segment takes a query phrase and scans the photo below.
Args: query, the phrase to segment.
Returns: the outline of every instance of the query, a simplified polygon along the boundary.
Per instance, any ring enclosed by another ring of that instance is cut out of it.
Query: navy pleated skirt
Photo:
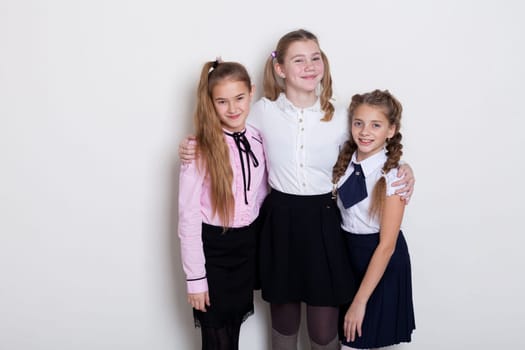
[[[230,228],[224,232],[223,228],[206,224],[202,224],[202,235],[205,263],[211,307],[206,306],[207,312],[202,312],[193,308],[194,321],[196,326],[220,328],[241,323],[254,312],[253,293],[256,268],[255,261],[257,237],[257,220],[249,226],[238,228]]]
[[[368,301],[362,327],[362,335],[352,342],[347,342],[343,335],[342,323],[349,304],[343,307],[340,312],[340,335],[342,343],[350,347],[362,349],[382,347],[410,341],[412,332],[415,328],[415,321],[412,294],[411,271],[410,259],[406,241],[401,231],[398,237],[395,250],[385,271],[383,276]],[[343,231],[349,251],[352,270],[358,284],[361,283],[371,258],[379,242],[379,234],[354,234]]]
[[[272,189],[261,208],[262,226],[260,241],[260,276],[262,299],[272,303],[304,302],[313,306],[337,306],[350,300],[355,292],[355,287],[350,268],[347,248],[340,227],[340,215],[337,206],[330,193],[321,195],[303,196],[286,194]]]

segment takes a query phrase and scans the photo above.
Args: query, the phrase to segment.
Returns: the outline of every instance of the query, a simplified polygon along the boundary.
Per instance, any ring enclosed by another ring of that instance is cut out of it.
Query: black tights
[[[338,308],[329,306],[313,306],[307,305],[306,310],[308,332],[310,340],[320,345],[325,345],[332,341],[337,335],[338,313]],[[301,316],[301,303],[289,303],[285,304],[270,304],[272,324],[272,328],[282,335],[290,335],[298,333]]]
[[[202,346],[202,350],[238,350],[239,337],[240,331],[241,323],[230,325],[221,328],[203,327],[201,328]]]

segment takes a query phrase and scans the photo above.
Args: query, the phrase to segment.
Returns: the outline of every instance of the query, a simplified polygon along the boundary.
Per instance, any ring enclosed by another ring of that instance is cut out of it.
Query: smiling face
[[[355,109],[351,122],[351,131],[352,137],[358,148],[357,151],[357,161],[361,161],[377,153],[384,147],[387,138],[391,138],[395,132],[395,126],[389,124],[388,120],[384,112],[383,108],[366,104],[363,104]]]
[[[309,93],[314,91],[322,79],[324,74],[324,65],[319,46],[314,40],[300,40],[290,44],[286,51],[282,64],[276,63],[275,68],[278,75],[284,79],[287,93],[294,91],[299,93],[304,92]]]
[[[253,94],[253,88],[247,86],[246,82],[238,81],[225,80],[213,86],[212,93],[212,98],[214,107],[223,128],[231,132],[239,132],[244,130]]]

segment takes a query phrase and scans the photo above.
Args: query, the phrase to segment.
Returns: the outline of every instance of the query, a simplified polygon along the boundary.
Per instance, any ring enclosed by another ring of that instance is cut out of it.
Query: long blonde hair
[[[290,45],[295,42],[312,40],[320,47],[317,37],[312,33],[304,29],[300,29],[286,34],[279,40],[276,48],[268,58],[265,65],[264,73],[263,86],[265,97],[273,101],[277,99],[280,93],[285,92],[285,88],[283,80],[276,73],[274,67],[275,62],[282,64],[284,63],[284,58]],[[334,113],[334,107],[330,101],[333,93],[332,86],[332,81],[328,59],[324,52],[320,49],[322,58],[324,65],[324,75],[321,81],[321,91],[320,100],[321,108],[325,113],[321,121],[330,121]]]
[[[210,178],[211,190],[211,201],[213,214],[218,215],[224,227],[228,227],[233,217],[234,205],[234,199],[232,191],[233,173],[230,162],[229,151],[224,135],[221,123],[214,107],[212,94],[214,86],[225,81],[236,82],[244,82],[249,90],[252,86],[250,77],[244,66],[235,62],[227,62],[211,61],[205,63],[202,69],[197,92],[197,105],[194,118],[199,155],[199,166],[205,166],[206,174]]]
[[[364,104],[381,109],[388,120],[389,126],[395,126],[394,136],[386,141],[386,153],[387,159],[382,169],[384,174],[399,166],[399,161],[403,153],[401,144],[402,136],[399,131],[401,126],[402,106],[398,100],[388,91],[375,90],[361,95],[359,94],[354,95],[350,104],[348,114],[349,127],[351,136],[351,130],[352,120],[356,109],[360,106]],[[334,185],[338,183],[339,179],[343,176],[352,157],[353,153],[357,150],[357,146],[352,137],[346,141],[333,168],[333,176],[332,181]],[[373,217],[380,218],[383,206],[386,196],[386,181],[384,177],[381,177],[374,186],[369,210],[369,214]]]

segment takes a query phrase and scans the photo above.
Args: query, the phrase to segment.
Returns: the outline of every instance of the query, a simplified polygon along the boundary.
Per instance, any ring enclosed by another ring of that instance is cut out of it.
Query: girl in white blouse
[[[347,277],[354,279],[358,287],[357,292],[352,295],[351,302],[342,310],[345,314],[342,326],[342,335],[343,349],[365,349],[385,347],[403,342],[410,342],[415,323],[412,296],[410,259],[406,242],[400,230],[405,204],[401,197],[395,194],[396,188],[393,184],[397,177],[397,170],[402,153],[400,126],[402,106],[388,91],[375,90],[369,93],[353,95],[348,114],[351,135],[341,151],[333,171],[334,190],[338,195],[337,203],[342,213],[342,230],[349,250],[352,274]]]
[[[270,303],[272,324],[272,349],[297,349],[297,336],[300,324],[301,301],[306,304],[307,327],[312,349],[336,349],[340,347],[337,333],[338,305],[350,302],[356,287],[351,276],[348,254],[343,236],[340,231],[340,214],[331,192],[332,169],[342,145],[348,138],[348,125],[346,108],[332,104],[332,82],[328,59],[321,49],[315,35],[305,30],[296,30],[283,36],[268,59],[265,67],[264,84],[265,97],[255,103],[251,110],[248,122],[259,130],[263,139],[271,190],[263,206],[261,215],[264,221],[259,243],[260,255],[260,271],[262,298]],[[401,183],[411,182],[412,174],[409,168],[405,173],[409,175]]]

